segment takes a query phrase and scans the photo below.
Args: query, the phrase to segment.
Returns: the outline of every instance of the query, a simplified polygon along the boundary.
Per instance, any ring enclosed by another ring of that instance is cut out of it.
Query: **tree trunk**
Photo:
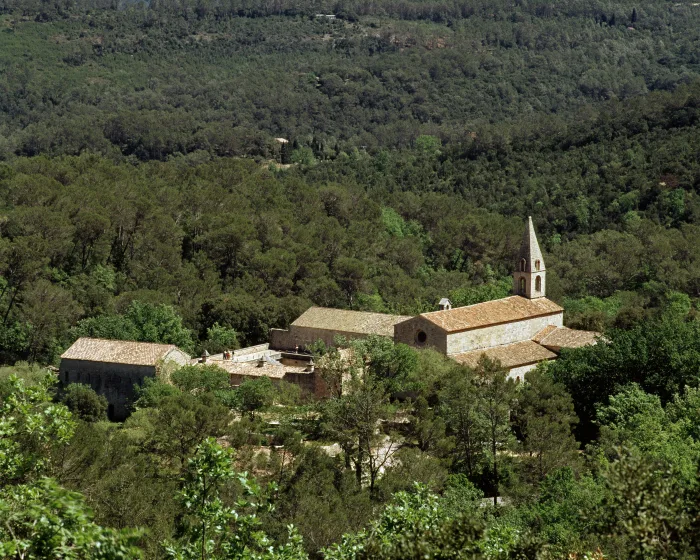
[[[363,438],[361,436],[358,440],[358,445],[357,460],[355,465],[356,471],[356,479],[358,487],[361,487],[362,483],[362,479],[363,469],[362,465],[364,456]]]
[[[499,486],[498,473],[498,466],[496,452],[496,435],[495,424],[492,428],[492,444],[493,462],[494,484],[494,506],[498,505]]]

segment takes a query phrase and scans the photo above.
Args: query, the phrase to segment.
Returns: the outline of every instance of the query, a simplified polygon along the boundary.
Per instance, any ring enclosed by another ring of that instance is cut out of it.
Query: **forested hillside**
[[[651,91],[668,91],[699,76],[700,66],[697,44],[700,33],[700,8],[691,2],[606,3],[571,0],[556,4],[536,2],[249,2],[193,0],[134,3],[80,1],[52,2],[3,0],[0,40],[2,155],[75,154],[87,148],[107,154],[122,153],[143,161],[203,150],[210,154],[270,157],[274,151],[273,137],[285,137],[311,147],[320,158],[332,158],[356,148],[408,147],[419,134],[433,134],[445,141],[460,142],[472,136],[499,136],[584,120],[601,100],[633,98]],[[331,21],[316,14],[338,15]]]
[[[331,559],[688,559],[700,556],[700,433],[698,427],[700,368],[700,7],[694,2],[351,0],[0,0],[0,363],[0,469],[0,557],[120,560],[133,558],[282,560]],[[266,342],[270,328],[285,327],[311,304],[409,315],[434,309],[443,296],[459,306],[507,296],[526,216],[534,220],[547,267],[547,296],[564,306],[566,325],[604,333],[598,345],[566,352],[516,385],[498,363],[483,361],[472,370],[442,356],[378,338],[352,343],[348,354],[318,345],[313,359],[333,388],[346,378],[345,391],[319,403],[302,398],[297,387],[261,379],[231,389],[227,373],[215,366],[184,367],[140,388],[126,423],[107,423],[107,402],[84,384],[58,388],[49,367],[78,336],[173,343],[192,354]]]

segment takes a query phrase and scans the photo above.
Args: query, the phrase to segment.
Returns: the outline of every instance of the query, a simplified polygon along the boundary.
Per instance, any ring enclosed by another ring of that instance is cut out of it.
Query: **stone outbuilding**
[[[316,367],[312,356],[307,353],[303,353],[291,351],[281,351],[270,348],[269,344],[262,344],[236,350],[227,356],[223,353],[208,357],[206,363],[220,367],[228,373],[231,386],[238,387],[243,382],[267,376],[276,385],[285,382],[296,385],[300,388],[302,396],[306,398],[323,398],[329,395],[327,386]]]
[[[134,385],[142,385],[146,377],[156,377],[168,362],[180,366],[190,364],[191,357],[174,345],[89,338],[80,338],[67,350],[62,354],[59,372],[61,384],[78,383],[90,385],[97,393],[105,396],[108,402],[108,417],[112,420],[124,420],[128,415],[130,406],[135,396]]]

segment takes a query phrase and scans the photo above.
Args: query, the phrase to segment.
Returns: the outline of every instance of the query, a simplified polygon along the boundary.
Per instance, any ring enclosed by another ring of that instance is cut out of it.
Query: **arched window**
[[[539,276],[537,276],[535,282],[535,288],[537,292],[540,292],[541,290],[541,277]]]
[[[535,269],[536,271],[540,271],[541,267],[541,263],[539,259],[535,261]]]
[[[521,295],[525,295],[526,291],[526,282],[525,278],[520,278],[519,283],[519,291]]]
[[[526,259],[522,258],[520,262],[520,270],[521,272],[525,272],[526,270]]]
[[[427,335],[424,331],[420,330],[416,334],[415,340],[417,344],[422,345],[426,343],[427,339]]]

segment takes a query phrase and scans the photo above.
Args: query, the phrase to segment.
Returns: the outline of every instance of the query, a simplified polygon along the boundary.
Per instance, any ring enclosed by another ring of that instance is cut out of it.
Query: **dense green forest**
[[[133,559],[137,558],[282,560],[329,559],[691,559],[700,556],[700,33],[700,6],[692,2],[392,0],[150,0],[0,0],[0,363],[0,494],[0,558]],[[319,346],[314,359],[332,386],[345,376],[345,391],[323,402],[304,401],[294,386],[274,386],[265,378],[230,388],[227,374],[215,367],[185,367],[142,388],[126,423],[106,422],[106,400],[81,384],[59,388],[48,367],[80,335],[172,343],[191,353],[265,342],[270,328],[286,326],[311,304],[409,315],[433,309],[443,296],[462,306],[510,295],[513,262],[528,214],[532,216],[545,254],[548,296],[565,307],[567,325],[604,333],[598,345],[565,352],[515,386],[498,363],[483,361],[472,371],[440,355],[373,338],[352,344],[350,355]]]

